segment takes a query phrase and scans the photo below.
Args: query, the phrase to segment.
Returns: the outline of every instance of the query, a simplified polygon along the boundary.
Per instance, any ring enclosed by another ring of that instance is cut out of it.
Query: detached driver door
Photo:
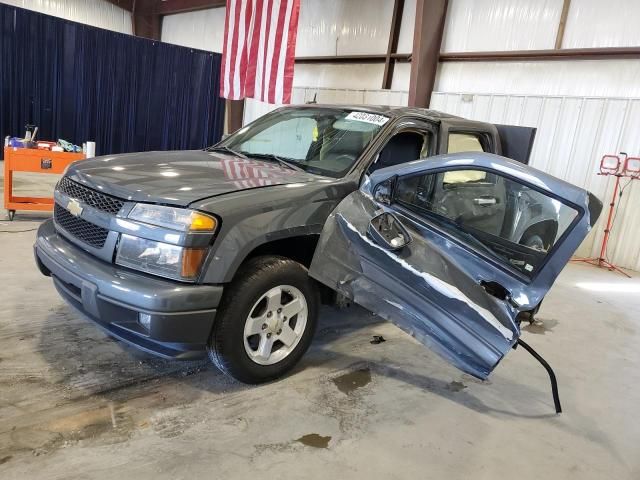
[[[485,379],[520,336],[518,313],[536,308],[597,218],[602,204],[586,191],[514,161],[486,153],[464,153],[436,157],[378,171],[365,181],[363,187],[343,200],[327,220],[310,268],[311,276],[393,323],[468,374]]]

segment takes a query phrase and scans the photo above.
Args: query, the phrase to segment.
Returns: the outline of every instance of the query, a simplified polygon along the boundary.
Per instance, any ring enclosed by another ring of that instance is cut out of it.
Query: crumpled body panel
[[[505,303],[487,295],[476,279],[470,277],[457,267],[452,258],[439,252],[442,245],[446,250],[460,248],[455,245],[445,245],[446,240],[431,232],[423,238],[424,232],[412,231],[408,223],[404,223],[414,240],[401,253],[392,253],[371,241],[366,234],[369,219],[377,214],[377,205],[365,194],[357,191],[342,202],[327,221],[310,270],[311,276],[396,325],[439,354],[460,369],[478,378],[485,378],[516,341],[520,332],[513,319],[517,313]]]

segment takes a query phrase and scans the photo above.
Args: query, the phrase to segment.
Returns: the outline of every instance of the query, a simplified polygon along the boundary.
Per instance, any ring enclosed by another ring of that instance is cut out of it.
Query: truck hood
[[[148,152],[98,157],[93,159],[80,161],[72,165],[67,174],[70,179],[107,194],[127,200],[185,206],[198,200],[242,190],[277,185],[314,182],[322,177],[284,167],[274,162],[240,158],[227,153],[200,151],[171,151],[169,152]]]

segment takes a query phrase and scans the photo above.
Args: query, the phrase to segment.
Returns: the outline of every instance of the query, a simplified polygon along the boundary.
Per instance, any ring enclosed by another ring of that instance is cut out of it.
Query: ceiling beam
[[[408,106],[428,107],[435,83],[436,76],[448,5],[448,0],[416,0],[416,6],[415,23],[411,65]]]
[[[397,62],[409,62],[411,59],[411,54],[394,53],[389,55],[383,54],[348,55],[326,56],[308,56],[296,57],[294,62],[301,64],[326,63],[341,64],[339,63],[357,64],[385,63],[388,56]]]
[[[595,48],[532,50],[504,51],[470,52],[450,52],[440,54],[440,62],[472,62],[495,61],[542,61],[565,60],[600,60],[623,59],[640,59],[640,47],[605,47],[603,48]]]

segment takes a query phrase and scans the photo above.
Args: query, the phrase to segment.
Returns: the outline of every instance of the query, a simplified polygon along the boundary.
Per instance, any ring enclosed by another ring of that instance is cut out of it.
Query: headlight
[[[217,222],[215,218],[192,210],[156,205],[138,203],[129,213],[128,218],[153,225],[186,232],[212,231],[216,230]]]
[[[117,264],[153,274],[178,280],[191,281],[196,280],[206,253],[206,249],[188,248],[145,239],[122,233],[116,259]]]

